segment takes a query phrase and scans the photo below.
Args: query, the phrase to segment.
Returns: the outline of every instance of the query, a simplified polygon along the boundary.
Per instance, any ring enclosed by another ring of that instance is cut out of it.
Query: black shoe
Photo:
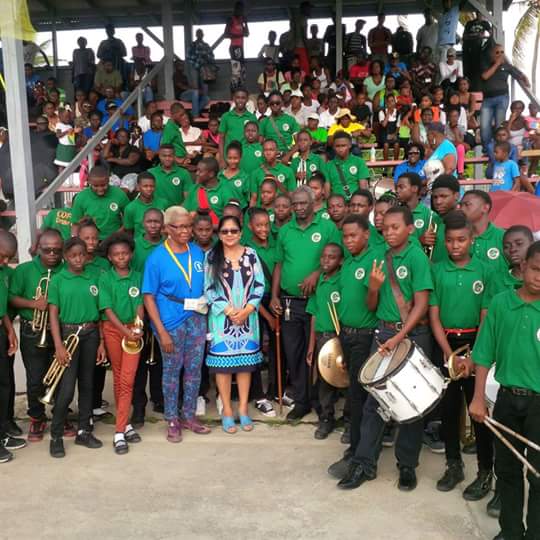
[[[345,477],[350,467],[351,462],[352,458],[351,456],[344,456],[343,458],[329,466],[327,470],[328,474],[336,479],[341,480]]]
[[[351,463],[344,477],[338,482],[337,487],[343,490],[348,490],[355,489],[359,487],[366,481],[373,480],[376,476],[368,476],[365,472],[362,466],[357,464]]]
[[[470,501],[477,501],[482,499],[488,495],[491,490],[493,475],[491,471],[481,470],[478,473],[477,478],[468,486],[466,488],[463,493],[463,499]]]
[[[50,443],[50,453],[51,457],[56,458],[61,458],[65,457],[65,451],[63,442],[63,438],[51,438]]]
[[[492,539],[495,540],[505,540],[505,537],[502,531],[501,531]]]
[[[7,422],[6,427],[6,434],[12,437],[19,437],[23,435],[23,431],[17,424],[14,419],[12,419]]]
[[[310,408],[306,407],[303,407],[297,404],[296,403],[292,410],[288,413],[286,417],[287,421],[293,421],[300,420],[305,416],[310,413]]]
[[[476,442],[470,442],[472,443],[465,444],[462,449],[462,453],[468,455],[473,455],[477,453],[477,449]]]
[[[0,443],[0,463],[4,463],[8,462],[12,460],[14,456],[13,455],[10,451],[6,449]]]
[[[452,461],[447,464],[446,470],[442,478],[437,482],[436,486],[437,490],[444,492],[448,492],[454,489],[458,484],[464,480],[463,464],[459,461]]]
[[[145,422],[145,410],[144,408],[142,409],[134,409],[132,413],[131,420],[131,422],[130,422],[135,429],[139,429],[143,427]]]
[[[153,410],[154,412],[163,414],[164,412],[164,404],[162,403],[154,403],[153,408]]]
[[[410,491],[414,490],[417,486],[417,479],[415,471],[412,467],[403,466],[399,468],[399,474],[398,489],[402,491]]]
[[[25,447],[27,444],[25,440],[21,438],[17,438],[10,436],[8,436],[0,441],[0,445],[2,445],[5,449],[9,451],[13,450],[17,450]]]
[[[317,428],[314,434],[315,439],[320,440],[325,440],[334,429],[335,423],[333,419],[321,419]]]
[[[98,439],[90,432],[86,431],[78,433],[75,440],[75,444],[79,445],[84,446],[90,449],[97,449],[102,447],[103,443]]]
[[[349,445],[351,440],[350,425],[348,422],[346,425],[345,423],[345,429],[341,436],[340,440],[341,444]]]
[[[496,490],[491,500],[487,504],[486,508],[488,516],[499,519],[501,508],[501,501],[499,492]]]

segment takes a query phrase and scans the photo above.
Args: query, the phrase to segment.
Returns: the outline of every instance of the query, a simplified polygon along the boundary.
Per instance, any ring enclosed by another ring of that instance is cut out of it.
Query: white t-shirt
[[[141,129],[143,133],[151,129],[151,121],[144,115],[138,119],[138,125]],[[168,122],[169,118],[164,115],[162,116],[163,120],[163,125],[164,125]]]
[[[286,113],[294,117],[300,126],[303,127],[306,125],[307,121],[307,115],[308,115],[310,111],[308,111],[306,107],[302,104],[300,109],[295,113],[292,111],[291,106],[286,107],[284,110]]]
[[[441,61],[439,64],[440,80],[442,81],[448,79],[452,84],[456,81],[458,77],[463,77],[463,66],[461,60],[454,60],[454,64],[450,65],[445,61]],[[453,73],[455,69],[457,73]]]
[[[59,144],[67,146],[75,146],[75,135],[65,135],[59,139]],[[73,129],[73,126],[71,125],[58,122],[55,127],[55,130],[62,132]]]
[[[190,126],[187,132],[180,128],[180,130],[182,137],[184,143],[188,143],[196,141],[200,138],[202,132],[198,127]],[[202,148],[200,145],[186,145],[186,151],[189,153],[197,152],[201,152]]]
[[[329,128],[336,123],[335,118],[336,114],[338,113],[340,109],[338,108],[335,114],[330,113],[328,109],[320,113],[319,127],[321,127],[327,129]]]

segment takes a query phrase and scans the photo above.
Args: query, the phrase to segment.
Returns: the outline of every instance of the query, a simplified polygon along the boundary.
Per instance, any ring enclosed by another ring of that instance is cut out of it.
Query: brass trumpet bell
[[[144,324],[138,315],[134,322],[133,327],[133,331],[141,336],[134,340],[128,339],[124,337],[121,342],[122,350],[128,354],[137,354],[141,352],[144,346],[143,330]]]
[[[465,375],[462,370],[457,371],[456,360],[458,356],[469,357],[471,353],[469,344],[466,344],[453,351],[449,357],[447,361],[447,367],[449,374],[450,379],[454,381],[463,378]]]
[[[317,361],[320,375],[327,383],[337,388],[346,388],[350,385],[349,375],[344,363],[344,355],[341,343],[338,337],[334,337],[327,341],[320,350]]]

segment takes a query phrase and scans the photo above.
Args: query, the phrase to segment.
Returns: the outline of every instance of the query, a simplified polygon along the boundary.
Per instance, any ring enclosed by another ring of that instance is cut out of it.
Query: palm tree
[[[540,0],[528,0],[527,5],[527,9],[519,21],[516,27],[512,53],[514,64],[523,65],[524,60],[528,59],[530,54],[530,50],[528,46],[529,39],[532,33],[535,33],[533,53],[532,56],[531,82],[532,86],[532,93],[536,96],[537,67],[538,68],[540,40]]]

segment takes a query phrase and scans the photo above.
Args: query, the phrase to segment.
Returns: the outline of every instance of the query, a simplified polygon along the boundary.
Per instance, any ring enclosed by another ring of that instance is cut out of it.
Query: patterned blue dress
[[[206,361],[211,373],[231,373],[255,371],[257,366],[262,360],[262,354],[260,348],[260,340],[258,314],[258,307],[264,293],[264,274],[256,252],[247,246],[239,261],[239,268],[234,271],[230,261],[226,259],[224,269],[216,284],[213,279],[212,268],[208,263],[208,256],[205,266],[205,294],[210,308],[209,313],[209,331],[211,338]],[[241,326],[235,325],[224,313],[225,308],[229,305],[242,308],[249,304],[253,305],[256,309]]]

